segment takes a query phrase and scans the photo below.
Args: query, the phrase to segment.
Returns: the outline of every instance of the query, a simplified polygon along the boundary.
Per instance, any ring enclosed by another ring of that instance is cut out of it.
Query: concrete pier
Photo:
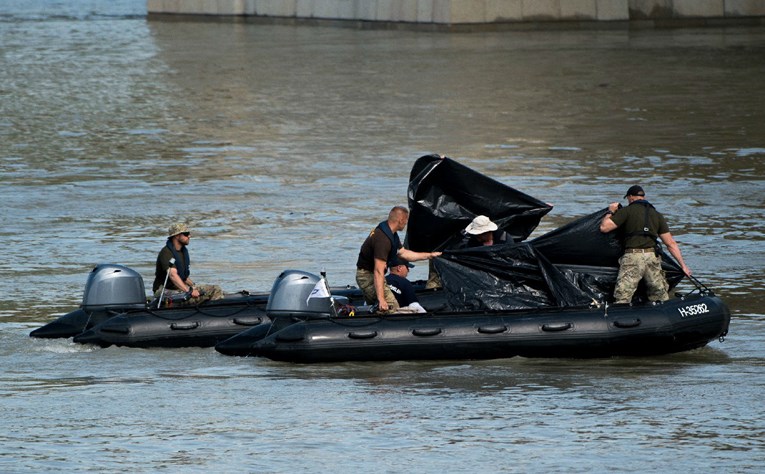
[[[505,25],[531,23],[634,22],[645,24],[669,24],[673,22],[692,24],[719,23],[731,20],[751,24],[762,24],[765,17],[765,0],[147,0],[148,15],[196,15],[285,19],[444,25]]]

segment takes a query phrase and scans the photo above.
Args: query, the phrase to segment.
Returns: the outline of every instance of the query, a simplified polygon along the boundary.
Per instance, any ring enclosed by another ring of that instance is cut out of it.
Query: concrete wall
[[[630,19],[637,20],[645,19],[696,18],[726,18],[759,17],[765,16],[765,0],[629,0],[629,10]]]
[[[274,17],[288,18],[443,24],[486,24],[532,22],[657,20],[702,18],[717,19],[752,17],[765,17],[765,0],[147,0],[148,14],[173,14]]]

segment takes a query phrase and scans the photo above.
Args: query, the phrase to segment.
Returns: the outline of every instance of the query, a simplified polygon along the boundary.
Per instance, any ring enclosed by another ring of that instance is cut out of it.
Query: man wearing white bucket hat
[[[479,215],[464,229],[467,239],[463,243],[462,247],[467,247],[490,246],[495,244],[504,243],[503,239],[496,237],[494,232],[498,230],[498,226],[487,217],[483,215]]]
[[[497,244],[505,243],[508,234],[504,231],[498,231],[498,227],[496,223],[492,222],[487,216],[479,215],[473,219],[469,225],[461,231],[463,238],[454,248],[460,249],[484,246],[489,246]],[[429,267],[429,276],[426,285],[427,289],[437,288],[441,287],[441,281],[432,264]]]

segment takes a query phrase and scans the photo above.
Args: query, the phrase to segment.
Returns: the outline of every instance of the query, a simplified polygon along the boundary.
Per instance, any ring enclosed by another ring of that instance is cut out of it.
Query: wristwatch
[[[614,212],[610,210],[607,210],[605,214],[608,215],[614,215]]]

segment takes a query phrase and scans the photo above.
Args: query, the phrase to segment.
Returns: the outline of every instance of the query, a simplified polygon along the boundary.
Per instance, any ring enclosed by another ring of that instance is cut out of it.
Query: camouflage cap
[[[189,232],[189,229],[187,225],[188,224],[177,222],[171,225],[168,231],[168,237],[172,237],[185,232]]]

